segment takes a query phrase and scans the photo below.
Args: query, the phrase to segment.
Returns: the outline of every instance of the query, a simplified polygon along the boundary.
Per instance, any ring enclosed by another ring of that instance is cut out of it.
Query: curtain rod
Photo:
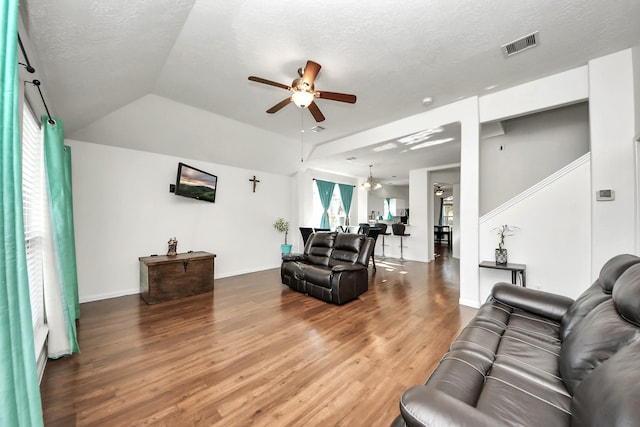
[[[31,65],[29,60],[22,42],[19,33],[18,34],[18,39],[19,45],[26,62],[26,64],[20,63],[18,64],[24,66],[26,70],[30,73],[34,73],[36,71],[35,70]]]
[[[350,185],[355,188],[357,186],[355,185]],[[316,181],[316,178],[313,178],[314,181]],[[344,185],[349,185],[347,184],[341,184]]]
[[[52,118],[47,105],[45,101],[44,97],[40,88],[41,82],[35,78],[33,81],[25,81],[25,83],[29,83],[36,86],[45,109],[48,117],[48,123],[55,126],[56,122]],[[19,45],[26,63],[26,64],[19,62],[17,64],[24,66],[27,72],[31,73],[35,73],[35,68],[31,64],[29,60],[25,49],[18,31],[18,39]]]

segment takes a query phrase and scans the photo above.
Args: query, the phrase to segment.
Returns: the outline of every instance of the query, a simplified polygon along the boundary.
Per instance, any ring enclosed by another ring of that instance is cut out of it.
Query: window
[[[330,227],[333,231],[339,226],[345,224],[345,212],[342,203],[340,193],[339,186],[335,185],[330,205],[328,211]],[[313,220],[318,228],[320,224],[320,219],[323,213],[322,203],[321,202],[317,186],[314,182],[313,187]]]
[[[443,208],[443,225],[447,225],[452,226],[453,224],[453,217],[454,213],[453,211],[454,207],[453,202],[453,196],[449,196],[444,199]]]
[[[33,327],[35,340],[36,358],[39,358],[45,342],[47,331],[45,324],[43,284],[43,255],[44,225],[43,200],[45,179],[44,174],[43,143],[42,130],[39,123],[25,101],[23,107],[22,140],[22,183],[26,254]]]

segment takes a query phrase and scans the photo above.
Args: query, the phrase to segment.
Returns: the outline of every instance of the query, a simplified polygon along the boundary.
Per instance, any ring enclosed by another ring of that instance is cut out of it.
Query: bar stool
[[[406,260],[403,257],[403,237],[407,237],[411,235],[410,234],[406,234],[405,231],[405,225],[401,223],[393,223],[392,226],[393,235],[400,236],[400,241],[401,255],[400,260],[402,261]]]
[[[375,223],[375,227],[380,228],[380,233],[378,234],[382,236],[382,259],[386,259],[385,252],[385,246],[387,246],[385,243],[385,236],[390,235],[392,234],[388,232],[387,231],[387,227],[388,227],[386,223]]]

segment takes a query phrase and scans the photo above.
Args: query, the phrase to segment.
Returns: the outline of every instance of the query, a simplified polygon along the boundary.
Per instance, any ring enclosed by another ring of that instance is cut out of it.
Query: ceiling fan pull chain
[[[304,161],[303,146],[304,126],[303,124],[304,120],[304,115],[302,109],[300,110],[301,120],[301,132],[300,130],[301,135],[300,139],[301,139],[300,151],[301,159],[301,163],[305,162]]]

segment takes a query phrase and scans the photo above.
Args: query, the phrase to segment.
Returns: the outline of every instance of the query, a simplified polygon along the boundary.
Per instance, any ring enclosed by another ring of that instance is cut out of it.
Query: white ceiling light
[[[373,151],[378,152],[384,151],[396,148],[397,146],[398,145],[393,142],[389,142],[387,143],[373,148]]]
[[[444,191],[439,187],[438,186],[435,192],[435,195],[438,196],[442,196],[444,193]]]
[[[314,98],[313,92],[305,91],[294,91],[292,98],[293,102],[300,108],[305,108],[309,106],[313,102]]]
[[[418,132],[404,137],[397,140],[398,142],[409,145],[423,141],[431,137],[433,134],[443,132],[444,129],[441,127],[429,129]]]
[[[381,188],[382,184],[374,179],[371,171],[372,165],[369,165],[370,171],[370,176],[361,184],[361,188],[367,191],[377,190]]]
[[[443,138],[445,139],[441,139],[430,141],[426,141],[422,143],[415,145],[411,146],[410,149],[413,150],[424,148],[431,146],[437,145],[449,142],[454,140],[454,138]]]

